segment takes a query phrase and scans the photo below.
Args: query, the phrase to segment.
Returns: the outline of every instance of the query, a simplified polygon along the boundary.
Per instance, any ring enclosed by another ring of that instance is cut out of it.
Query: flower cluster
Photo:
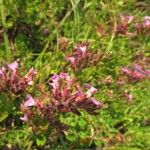
[[[127,76],[129,81],[138,81],[150,76],[150,70],[146,70],[143,66],[136,64],[135,64],[131,67],[123,67],[122,70],[123,74]]]
[[[36,73],[36,72],[32,67],[29,71],[25,76],[21,77],[20,76],[20,75],[18,71],[19,65],[18,61],[14,61],[13,63],[7,65],[7,66],[0,68],[0,91],[9,91],[13,93],[19,93],[25,90],[25,89],[33,84],[33,78],[35,77]]]
[[[127,101],[128,102],[132,102],[133,98],[133,94],[127,90],[125,90],[124,93],[123,97],[124,95],[124,97]]]
[[[133,21],[135,17],[133,16],[120,15],[119,21],[117,25],[116,33],[118,34],[125,35],[132,35],[145,34],[149,34],[150,32],[150,16],[145,16],[143,19],[143,21],[134,23],[133,27],[132,25],[131,27],[130,25]],[[129,26],[130,27],[134,29],[134,32],[130,32],[129,30]]]
[[[66,57],[66,60],[70,62],[71,66],[74,70],[78,70],[86,67],[87,66],[91,65],[89,64],[94,64],[98,63],[100,58],[100,54],[96,52],[97,53],[93,53],[89,51],[89,48],[88,43],[79,43],[81,44],[77,44],[74,49],[74,52],[70,55]]]
[[[101,103],[92,97],[92,95],[98,90],[89,84],[87,84],[84,86],[88,89],[85,93],[83,90],[84,89],[79,86],[81,85],[76,84],[74,81],[68,74],[64,73],[60,73],[59,75],[53,75],[53,77],[51,79],[50,85],[52,86],[52,90],[53,100],[52,99],[53,106],[54,106],[61,112],[74,112],[74,113],[78,112],[78,108],[82,108],[89,112],[89,113],[93,113],[96,110],[101,108],[102,107],[102,103]]]
[[[117,34],[121,34],[126,35],[130,34],[128,31],[129,25],[129,23],[130,25],[133,20],[134,18],[135,17],[131,16],[120,15],[120,19],[117,25]]]
[[[138,23],[137,23],[135,27],[136,27],[137,34],[147,33],[150,34],[150,16],[145,16],[143,21]]]
[[[34,111],[31,110],[31,106],[32,108],[33,106],[40,110],[41,111],[44,107],[44,106],[43,102],[37,99],[38,98],[33,98],[29,93],[26,97],[26,101],[21,104],[21,110],[24,112],[24,116],[20,118],[22,121],[26,122],[34,115]]]
[[[47,120],[53,121],[57,119],[53,116],[56,116],[56,112],[60,113],[71,112],[78,114],[80,114],[78,109],[83,109],[88,112],[92,114],[93,114],[97,113],[95,111],[101,108],[103,104],[92,97],[92,95],[98,90],[89,84],[84,85],[87,89],[84,93],[83,89],[79,86],[80,85],[75,83],[75,80],[71,78],[68,74],[64,73],[59,73],[61,74],[56,74],[52,76],[50,81],[49,83],[52,88],[51,95],[45,102],[38,100],[37,98],[33,99],[31,95],[27,95],[27,97],[26,101],[22,103],[21,107],[22,111],[26,114],[20,119],[24,121],[28,121],[28,119],[32,117],[35,111],[33,111],[30,108],[34,106],[38,111],[40,115],[45,116],[46,116],[50,119]],[[44,95],[43,98],[41,99],[44,99]],[[54,118],[52,119],[49,118]]]

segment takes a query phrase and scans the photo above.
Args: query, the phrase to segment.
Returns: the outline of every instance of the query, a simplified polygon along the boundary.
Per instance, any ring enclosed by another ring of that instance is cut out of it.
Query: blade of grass
[[[71,15],[72,11],[74,11],[74,10],[77,6],[79,4],[80,0],[79,0],[74,4],[74,8],[73,6],[72,9],[67,13],[66,13],[65,17],[61,20],[57,27],[57,30],[61,27],[70,15]]]
[[[9,42],[7,32],[6,24],[5,20],[6,22],[5,13],[5,7],[3,1],[4,0],[0,0],[0,8],[1,20],[4,32],[3,34],[4,36],[4,41],[6,52],[6,59],[9,60],[10,60],[11,54],[11,52],[9,46]]]

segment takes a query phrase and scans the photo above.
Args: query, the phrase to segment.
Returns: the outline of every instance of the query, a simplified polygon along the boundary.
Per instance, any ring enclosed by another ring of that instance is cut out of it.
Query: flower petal
[[[30,94],[28,94],[26,99],[27,99],[23,105],[26,107],[35,106],[36,104],[35,100],[34,100]]]
[[[14,72],[16,72],[18,68],[19,64],[18,61],[14,61],[13,63],[6,65]]]
[[[23,117],[20,117],[20,121],[21,120],[25,122],[29,121],[28,120],[28,118],[25,114]]]

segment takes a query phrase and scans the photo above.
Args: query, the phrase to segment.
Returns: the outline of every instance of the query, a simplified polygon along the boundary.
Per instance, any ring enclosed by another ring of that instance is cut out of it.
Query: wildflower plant
[[[52,86],[52,91],[53,101],[52,99],[53,106],[54,106],[61,112],[72,112],[77,113],[79,108],[85,109],[87,112],[92,113],[96,110],[101,108],[102,107],[102,103],[101,103],[92,97],[92,95],[98,90],[88,83],[86,86],[87,90],[85,93],[82,87],[77,83],[76,84],[75,79],[72,79],[68,74],[64,73],[60,73],[59,75],[53,75],[53,77],[51,79],[50,86]]]
[[[130,34],[128,30],[129,30],[129,26],[133,20],[135,18],[132,16],[120,15],[119,19],[120,17],[120,19],[117,25],[117,34],[129,35]]]
[[[135,27],[137,32],[137,34],[150,34],[150,16],[145,16],[143,19],[143,21],[136,23]]]
[[[40,96],[40,98],[33,98],[30,94],[26,96],[26,101],[24,101],[21,105],[21,109],[24,114],[20,119],[25,122],[29,122],[33,119],[40,117],[46,121],[50,125],[56,129],[58,129],[60,133],[60,129],[62,129],[62,125],[59,120],[59,115],[65,113],[71,112],[80,115],[80,110],[83,109],[89,113],[92,114],[96,114],[96,111],[102,108],[103,105],[102,102],[98,101],[94,98],[91,96],[98,90],[89,84],[86,84],[85,87],[88,90],[84,91],[84,90],[75,80],[75,79],[70,77],[67,73],[61,73],[59,74],[54,74],[51,78],[49,82],[49,86],[51,87],[51,91],[50,93],[48,92]]]
[[[19,60],[13,62],[12,63],[0,68],[0,89],[1,93],[3,91],[7,91],[11,92],[15,94],[16,93],[20,93],[24,91],[30,86],[33,84],[33,80],[35,76],[37,73],[32,67],[25,76],[21,76],[19,72]]]
[[[66,59],[70,64],[72,68],[76,71],[84,68],[91,65],[95,65],[99,62],[101,55],[97,52],[94,53],[89,50],[89,44],[85,42],[77,44],[74,48],[73,53],[66,57]]]
[[[126,75],[129,81],[137,81],[141,80],[150,76],[150,70],[145,69],[145,68],[140,65],[136,64],[135,64],[131,67],[123,67],[122,70],[123,74]]]
[[[116,33],[119,34],[129,36],[131,35],[134,36],[142,34],[146,34],[149,35],[150,31],[150,16],[144,16],[142,20],[143,21],[135,21],[134,22],[135,18],[134,16],[120,15],[119,20],[117,24],[117,26]],[[130,30],[132,27],[134,31],[132,32],[130,32]]]
[[[127,67],[122,67],[121,72],[121,73],[118,78],[117,80],[117,84],[120,85],[122,85],[126,83],[132,83],[140,81],[146,79],[150,77],[150,70],[145,68],[145,67],[139,64],[134,64]]]

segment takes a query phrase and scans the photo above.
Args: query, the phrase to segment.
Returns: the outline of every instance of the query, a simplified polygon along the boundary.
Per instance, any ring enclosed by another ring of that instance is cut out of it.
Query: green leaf
[[[70,141],[73,142],[77,140],[77,138],[76,134],[70,133],[71,134],[66,134],[66,138]]]
[[[85,131],[80,131],[79,133],[79,137],[82,139],[84,139],[88,137],[88,133]]]
[[[0,122],[4,121],[8,116],[9,115],[8,112],[2,112],[4,113],[0,113]]]
[[[79,126],[82,127],[86,126],[86,121],[82,119],[80,119],[79,122]]]
[[[43,146],[46,142],[46,137],[42,135],[43,136],[38,137],[36,140],[36,142],[38,146]]]

